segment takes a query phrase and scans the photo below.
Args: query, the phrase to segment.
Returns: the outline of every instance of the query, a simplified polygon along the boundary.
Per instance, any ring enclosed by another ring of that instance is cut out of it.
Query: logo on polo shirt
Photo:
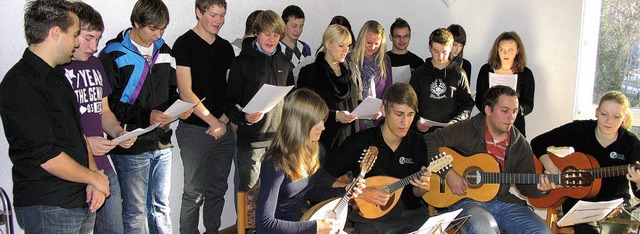
[[[610,158],[615,159],[625,160],[625,158],[623,154],[620,154],[616,152],[611,152],[610,154]]]
[[[410,158],[400,157],[399,159],[399,163],[402,164],[413,164],[412,158]]]

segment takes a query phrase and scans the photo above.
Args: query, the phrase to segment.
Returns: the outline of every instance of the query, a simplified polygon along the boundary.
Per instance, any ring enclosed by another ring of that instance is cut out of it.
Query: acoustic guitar
[[[369,172],[377,158],[378,150],[375,146],[370,146],[363,154],[363,156],[360,161],[360,173],[347,187],[345,195],[341,198],[335,198],[327,200],[317,204],[304,213],[300,221],[307,221],[325,219],[332,219],[338,221],[338,225],[335,226],[340,229],[331,232],[334,233],[342,233],[347,219],[348,203],[351,198],[354,188],[356,187],[359,180],[364,178],[365,174]]]
[[[405,186],[409,184],[413,180],[420,177],[423,173],[428,171],[434,173],[444,169],[450,168],[453,157],[445,153],[437,155],[426,169],[422,170],[402,179],[400,179],[388,176],[374,176],[366,178],[366,187],[380,187],[384,192],[392,193],[386,204],[381,206],[366,201],[360,198],[356,198],[355,201],[359,208],[360,215],[367,219],[376,219],[385,215],[394,208],[400,198]]]
[[[452,193],[445,179],[436,174],[432,175],[433,178],[430,180],[431,190],[422,197],[427,203],[435,207],[441,208],[449,206],[465,198],[470,198],[477,201],[484,202],[489,201],[497,196],[501,184],[538,184],[544,174],[514,173],[500,173],[499,165],[493,156],[485,153],[481,153],[466,157],[447,147],[440,147],[440,153],[445,152],[453,157],[453,169],[457,172],[465,179],[469,186],[466,191],[466,195],[459,196]],[[546,175],[550,182],[560,185],[567,186],[583,186],[591,184],[594,178],[589,171],[576,171],[574,172],[564,172],[561,174],[548,174]]]
[[[582,199],[595,197],[599,193],[602,183],[602,178],[621,176],[628,174],[628,167],[631,166],[636,169],[640,169],[640,165],[633,164],[616,166],[604,167],[600,168],[599,164],[593,156],[579,152],[575,152],[563,157],[559,157],[552,153],[548,152],[549,157],[552,161],[562,173],[569,172],[569,173],[577,171],[591,173],[594,177],[593,182],[580,187],[568,187],[551,190],[549,194],[543,197],[537,198],[529,198],[530,203],[534,206],[541,208],[559,207],[568,198]],[[543,172],[543,167],[539,160],[535,157],[537,172]]]

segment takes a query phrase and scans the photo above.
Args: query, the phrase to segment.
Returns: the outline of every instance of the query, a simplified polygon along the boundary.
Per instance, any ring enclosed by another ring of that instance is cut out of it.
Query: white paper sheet
[[[397,83],[400,82],[405,83],[409,83],[411,77],[411,73],[410,66],[408,65],[404,65],[406,66],[392,67],[392,71],[393,83]]]
[[[118,137],[114,139],[111,140],[119,143],[141,135],[151,131],[159,126],[160,123],[159,122],[155,124],[143,129],[144,128],[138,128],[128,133]]]
[[[315,62],[316,58],[315,56],[309,56],[307,57],[306,57],[297,64],[292,71],[295,77],[297,77],[298,76],[301,69],[303,67],[314,62]]]
[[[360,119],[369,119],[380,111],[380,107],[382,103],[382,100],[369,96],[350,113]]]
[[[490,72],[489,75],[489,87],[492,87],[497,85],[501,85],[510,87],[515,90],[516,90],[517,84],[517,79],[518,75],[516,74],[498,74]]]
[[[450,125],[452,123],[445,123],[429,120],[422,117],[421,116],[419,120],[418,121],[422,124],[426,124],[424,123],[431,125],[429,126],[445,127]]]
[[[264,84],[258,92],[254,96],[244,108],[242,108],[242,111],[250,114],[258,112],[267,113],[271,110],[292,90],[294,86],[277,86],[266,84]]]
[[[430,234],[435,233],[439,234],[446,233],[445,230],[454,219],[461,213],[463,209],[459,209],[454,211],[445,213],[437,216],[431,217],[416,231],[409,233],[412,234]]]
[[[178,119],[180,115],[186,112],[202,101],[206,99],[204,97],[200,102],[196,103],[191,103],[183,101],[179,99],[174,102],[170,107],[166,109],[163,113],[164,114],[172,116],[172,119],[167,123],[170,123]]]
[[[579,201],[556,223],[559,227],[575,225],[576,224],[598,221],[603,219],[610,214],[613,210],[617,208],[623,203],[623,198],[613,200],[609,201],[595,202]]]

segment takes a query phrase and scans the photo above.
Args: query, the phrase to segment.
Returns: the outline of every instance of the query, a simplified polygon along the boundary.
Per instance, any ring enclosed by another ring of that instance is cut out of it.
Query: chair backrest
[[[259,185],[252,188],[245,192],[241,191],[237,194],[238,198],[237,209],[238,213],[237,228],[237,234],[245,234],[247,229],[255,229],[256,214],[257,202],[260,189]]]
[[[547,208],[547,213],[546,222],[550,228],[553,234],[573,234],[574,232],[573,228],[571,227],[559,227],[557,226],[558,216],[558,209],[562,207],[550,207],[552,208]]]
[[[5,231],[4,233],[12,234],[14,233],[13,224],[13,212],[11,203],[9,198],[4,189],[0,187],[0,199],[2,203],[2,210],[0,210],[0,226],[3,225],[5,226]]]

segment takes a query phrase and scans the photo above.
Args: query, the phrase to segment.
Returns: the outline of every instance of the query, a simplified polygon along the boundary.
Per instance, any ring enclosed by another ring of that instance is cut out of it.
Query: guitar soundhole
[[[481,173],[482,171],[479,167],[475,166],[474,166],[467,168],[464,173],[464,177],[467,182],[471,188],[477,188],[481,186],[483,182]]]
[[[389,210],[387,209],[391,208],[391,204],[392,206],[394,199],[395,201],[395,194],[392,194],[385,205],[379,207],[383,211]]]
[[[326,218],[331,219],[337,219],[337,214],[332,210],[328,211],[327,210]]]

